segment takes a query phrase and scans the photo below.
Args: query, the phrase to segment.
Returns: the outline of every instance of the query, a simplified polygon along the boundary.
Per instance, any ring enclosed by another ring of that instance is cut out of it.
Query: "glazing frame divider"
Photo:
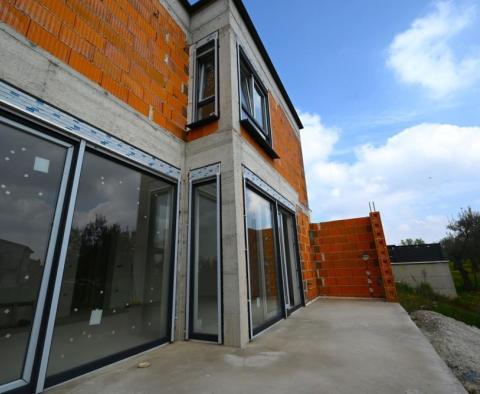
[[[221,227],[221,197],[220,172],[217,172],[216,177],[217,203],[217,261],[217,295],[218,299],[217,306],[218,343],[219,344],[223,344],[223,323],[222,308],[223,304],[222,269],[222,250]]]
[[[190,286],[191,256],[192,258],[191,249],[191,245],[192,239],[191,235],[192,227],[192,212],[191,212],[193,204],[192,203],[192,190],[193,182],[189,176],[188,185],[188,215],[187,238],[187,254],[186,277],[186,287],[185,292],[186,296],[185,305],[185,339],[189,340],[190,309]]]
[[[288,283],[288,271],[285,246],[286,248],[284,233],[284,222],[281,211],[279,208],[277,201],[275,205],[276,206],[277,224],[278,238],[281,269],[280,268],[281,273],[283,286],[284,308],[284,313],[285,319],[287,316],[287,310],[291,307],[290,302],[290,297]]]
[[[65,266],[66,256],[72,225],[74,212],[81,172],[86,146],[86,142],[82,140],[79,146],[78,156],[73,177],[72,188],[70,194],[70,198],[66,215],[65,226],[62,239],[59,259],[52,299],[43,348],[41,358],[38,378],[35,390],[35,394],[43,392],[46,376],[49,356],[52,342],[54,325],[57,311],[63,276]]]
[[[172,294],[172,300],[170,338],[170,342],[174,342],[175,336],[176,308],[177,288],[177,279],[178,257],[178,251],[179,229],[180,207],[180,203],[181,183],[180,179],[177,179],[176,184],[176,216],[175,220],[174,249],[173,273]]]
[[[244,212],[244,220],[245,242],[245,247],[247,279],[247,298],[249,330],[249,336],[250,340],[254,338],[253,329],[252,313],[251,281],[250,262],[249,251],[248,232],[247,213],[247,206],[246,199],[247,185],[247,181],[245,177],[243,179],[243,188]]]

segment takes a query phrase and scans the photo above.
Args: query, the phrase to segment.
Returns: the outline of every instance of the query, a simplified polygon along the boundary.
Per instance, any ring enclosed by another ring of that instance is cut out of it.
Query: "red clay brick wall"
[[[281,106],[276,102],[270,93],[269,98],[271,125],[273,144],[273,148],[279,155],[281,159],[273,160],[273,164],[275,168],[293,187],[298,192],[300,201],[304,206],[308,206],[308,201],[304,167],[302,150],[300,140],[289,121]]]
[[[138,111],[182,139],[186,122],[188,95],[188,66],[189,60],[186,35],[162,6],[158,0],[0,0],[0,21],[4,22],[41,47]]]
[[[370,218],[379,264],[384,287],[385,297],[388,301],[397,301],[396,289],[389,255],[387,245],[379,212],[370,212]]]
[[[271,130],[273,143],[273,147],[280,157],[279,159],[272,159],[266,154],[264,150],[250,135],[243,127],[241,129],[242,137],[250,143],[258,152],[263,157],[273,166],[298,193],[300,202],[305,206],[308,206],[308,201],[303,160],[301,145],[300,141],[281,107],[277,103],[271,94],[269,94],[270,113],[271,123]]]
[[[204,137],[213,133],[217,131],[219,122],[218,121],[214,121],[212,122],[200,127],[196,127],[195,129],[191,130],[186,133],[186,141],[191,141]]]
[[[313,260],[319,273],[318,286],[319,294],[324,296],[385,298],[385,291],[379,263],[378,253],[372,223],[370,217],[359,218],[319,223],[310,225]],[[366,254],[370,257],[366,261],[361,257]]]
[[[301,211],[297,209],[297,226],[298,238],[300,261],[303,279],[304,296],[306,301],[312,300],[318,296],[318,285],[316,268],[312,258],[311,248],[309,236],[309,230],[310,226],[309,217]]]

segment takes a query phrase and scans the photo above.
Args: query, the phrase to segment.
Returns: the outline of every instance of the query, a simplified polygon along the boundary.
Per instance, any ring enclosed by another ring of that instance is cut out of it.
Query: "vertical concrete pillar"
[[[237,95],[237,61],[236,41],[232,31],[228,29],[220,35],[221,55],[220,59],[221,103],[222,116],[220,128],[230,134],[231,138],[226,163],[222,163],[222,225],[223,259],[224,318],[224,345],[244,347],[248,342],[247,280],[246,276],[245,253],[243,194],[243,180],[241,162],[239,155],[237,136],[233,129],[233,122],[238,112],[238,101],[234,99]]]

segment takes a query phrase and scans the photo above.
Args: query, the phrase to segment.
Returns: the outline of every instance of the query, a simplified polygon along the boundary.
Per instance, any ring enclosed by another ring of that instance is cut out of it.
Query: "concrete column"
[[[221,112],[220,129],[222,133],[228,133],[230,138],[225,162],[222,162],[222,230],[223,258],[224,320],[224,345],[243,347],[249,342],[248,329],[247,288],[245,257],[243,192],[243,180],[241,162],[237,136],[233,129],[233,120],[238,118],[238,112],[237,101],[233,98],[237,96],[237,54],[235,37],[231,29],[227,29],[220,34],[220,72],[221,90],[220,95],[221,103],[220,108]]]

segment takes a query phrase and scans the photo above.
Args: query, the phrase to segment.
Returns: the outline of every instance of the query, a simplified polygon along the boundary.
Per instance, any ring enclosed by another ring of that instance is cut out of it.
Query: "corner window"
[[[190,128],[218,118],[218,68],[217,47],[218,37],[216,33],[208,37],[198,43],[195,52],[195,81],[193,123],[188,126]]]
[[[266,151],[272,158],[278,158],[278,155],[273,151],[272,146],[268,107],[268,95],[267,91],[241,47],[239,47],[239,80],[240,102],[240,122],[252,136]]]
[[[270,140],[270,133],[267,113],[268,103],[267,92],[241,49],[240,50],[240,82],[241,98],[242,120],[247,119],[252,120],[264,139]]]

